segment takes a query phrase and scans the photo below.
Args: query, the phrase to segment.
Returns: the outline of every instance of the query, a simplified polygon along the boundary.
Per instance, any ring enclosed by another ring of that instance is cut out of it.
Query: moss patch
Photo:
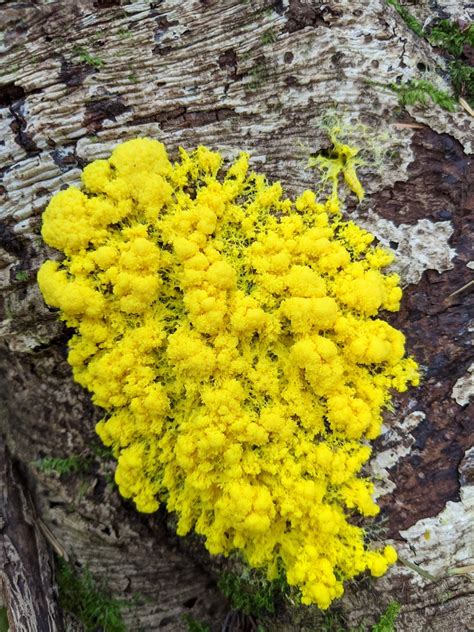
[[[425,81],[413,81],[408,84],[419,84],[397,87],[402,105],[418,103],[426,106],[430,99],[445,109],[452,111],[455,107],[455,99],[463,98],[470,106],[474,108],[474,68],[470,62],[474,51],[474,25],[463,28],[455,22],[445,19],[438,21],[428,29],[424,29],[421,23],[404,7],[396,0],[387,0],[387,4],[393,7],[413,32],[424,39],[432,46],[440,49],[448,61],[448,67],[454,98],[439,90]],[[405,96],[408,92],[408,101]]]
[[[94,632],[99,629],[105,632],[128,632],[121,617],[121,607],[125,604],[111,596],[104,582],[98,583],[92,576],[88,567],[79,572],[73,565],[58,557],[57,564],[57,581],[61,608],[70,613],[83,624],[87,632]]]
[[[1,606],[0,611],[0,632],[8,632],[9,630],[9,626],[6,608]]]

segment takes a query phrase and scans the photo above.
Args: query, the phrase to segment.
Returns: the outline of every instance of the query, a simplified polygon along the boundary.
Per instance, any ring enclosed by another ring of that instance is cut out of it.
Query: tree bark
[[[2,500],[0,566],[2,570],[2,580],[4,595],[7,605],[7,612],[12,629],[38,631],[63,630],[61,615],[57,609],[56,598],[52,576],[52,565],[51,554],[39,530],[38,523],[33,517],[29,500],[25,495],[26,487],[22,483],[20,474],[10,459],[6,449],[2,447],[0,455],[0,489]]]
[[[185,630],[184,613],[220,629],[229,606],[214,584],[223,560],[211,561],[194,541],[190,546],[172,536],[164,512],[149,517],[138,514],[109,483],[114,462],[97,454],[94,426],[101,414],[73,381],[65,358],[68,333],[44,304],[35,282],[37,268],[51,253],[40,239],[41,214],[54,191],[79,182],[80,169],[92,159],[107,157],[116,142],[142,135],[163,141],[173,157],[180,144],[189,150],[202,143],[232,158],[241,149],[251,152],[253,166],[293,194],[314,186],[315,173],[305,167],[309,156],[329,147],[323,121],[329,113],[347,125],[352,143],[365,149],[366,165],[360,172],[368,195],[361,205],[347,195],[346,211],[396,253],[405,292],[401,311],[390,320],[407,334],[407,347],[424,369],[422,387],[395,398],[372,462],[383,512],[377,537],[393,539],[403,560],[381,580],[350,583],[339,606],[349,625],[372,624],[391,600],[403,605],[396,628],[402,632],[474,630],[473,581],[474,459],[470,372],[469,307],[472,303],[469,229],[474,207],[472,184],[472,115],[461,106],[452,114],[435,105],[401,107],[390,84],[424,77],[447,91],[445,58],[411,30],[394,9],[382,1],[224,0],[160,1],[80,0],[75,3],[41,1],[0,3],[4,37],[0,85],[1,167],[0,256],[0,368],[3,446],[0,451],[0,562],[4,597],[13,630],[62,630],[50,550],[69,555],[107,581],[118,598],[144,597],[122,612],[129,630]],[[312,609],[287,607],[267,623],[270,630],[319,630],[320,615]],[[423,22],[449,15],[467,21],[469,3],[423,0],[407,7]],[[34,463],[44,457],[63,457],[86,456],[87,471],[65,476],[41,473]]]

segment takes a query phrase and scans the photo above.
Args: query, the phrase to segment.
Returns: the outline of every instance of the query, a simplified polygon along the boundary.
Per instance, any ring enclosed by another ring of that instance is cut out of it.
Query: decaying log
[[[35,632],[59,632],[63,630],[62,618],[58,608],[54,580],[54,563],[41,531],[19,470],[12,461],[5,446],[0,447],[0,585],[3,589],[3,601],[5,601],[10,626],[12,630],[21,630]]]
[[[229,607],[215,586],[213,567],[198,565],[206,556],[183,548],[168,531],[164,513],[145,518],[119,497],[110,481],[114,462],[97,454],[93,427],[100,415],[85,392],[73,383],[65,358],[68,334],[44,304],[35,283],[36,269],[51,253],[40,240],[40,215],[54,191],[79,182],[80,169],[92,159],[106,157],[119,140],[146,135],[165,142],[173,158],[179,145],[189,149],[203,143],[230,158],[243,149],[251,153],[253,166],[294,194],[314,185],[316,174],[305,166],[309,157],[329,146],[324,120],[335,113],[367,161],[360,174],[368,194],[361,206],[348,194],[346,211],[398,254],[396,267],[406,289],[401,311],[389,318],[407,334],[407,345],[425,370],[422,387],[397,398],[378,442],[372,466],[383,511],[372,536],[394,541],[408,567],[398,563],[383,579],[350,583],[340,606],[349,625],[373,623],[391,600],[403,605],[396,629],[402,632],[470,630],[474,619],[473,542],[472,406],[468,400],[472,389],[469,308],[472,303],[471,231],[473,210],[472,117],[461,105],[453,114],[435,105],[401,107],[389,84],[424,78],[449,91],[445,58],[411,30],[396,12],[383,1],[227,0],[156,1],[82,0],[75,3],[39,1],[0,3],[4,33],[0,74],[1,185],[0,236],[0,391],[6,412],[2,419],[2,432],[14,461],[3,461],[0,488],[11,507],[26,507],[15,547],[30,541],[37,548],[27,552],[37,565],[35,612],[55,620],[54,577],[48,574],[49,555],[24,501],[28,488],[38,515],[60,546],[107,583],[116,595],[134,603],[123,615],[129,630],[185,630],[184,613],[219,629]],[[406,4],[422,23],[445,16],[469,21],[468,1],[422,0]],[[270,630],[318,630],[318,612],[288,609],[269,622]],[[63,476],[40,472],[34,463],[44,457],[64,457],[81,454],[89,465],[81,474]],[[2,576],[12,624],[19,608],[11,566]],[[5,557],[11,518],[7,508],[6,531],[0,531],[0,549]],[[21,482],[14,471],[26,474]]]

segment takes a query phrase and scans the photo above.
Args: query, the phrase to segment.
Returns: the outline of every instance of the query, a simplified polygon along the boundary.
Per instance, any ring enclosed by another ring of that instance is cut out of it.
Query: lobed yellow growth
[[[397,276],[380,272],[392,259],[386,251],[370,245],[374,236],[341,218],[336,183],[355,151],[341,145],[327,173],[334,183],[333,194],[325,205],[317,201],[314,192],[306,191],[294,202],[282,197],[282,187],[250,171],[244,153],[223,173],[221,156],[201,146],[172,165],[162,144],[144,137],[118,145],[109,160],[97,160],[83,170],[83,192],[73,187],[55,194],[44,214],[43,235],[46,242],[65,253],[62,262],[46,261],[37,277],[46,302],[60,310],[61,318],[77,331],[70,342],[69,360],[76,380],[93,393],[93,401],[108,411],[96,430],[118,459],[115,479],[123,496],[132,498],[140,512],[155,512],[160,501],[177,514],[180,536],[192,529],[204,536],[210,553],[225,555],[238,548],[251,566],[265,568],[270,578],[283,568],[289,584],[299,586],[302,602],[325,608],[343,593],[343,581],[369,569],[374,576],[382,575],[397,556],[392,546],[378,551],[366,549],[363,529],[350,523],[354,512],[373,517],[379,511],[371,496],[374,485],[359,473],[371,452],[367,442],[380,434],[382,408],[389,404],[391,387],[401,391],[418,382],[417,364],[405,355],[403,335],[376,316],[381,309],[397,311],[401,295]],[[363,193],[352,170],[344,176],[359,196]]]

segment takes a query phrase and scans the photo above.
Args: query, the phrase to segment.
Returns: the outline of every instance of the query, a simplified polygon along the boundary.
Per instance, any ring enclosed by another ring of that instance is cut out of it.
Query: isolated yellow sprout
[[[376,316],[380,310],[398,311],[401,295],[398,276],[380,271],[392,261],[389,252],[371,244],[373,236],[340,216],[337,185],[340,174],[360,197],[364,194],[354,170],[355,149],[337,143],[325,173],[334,186],[328,202],[322,203],[308,190],[294,202],[283,197],[281,185],[251,171],[244,153],[225,171],[221,155],[201,146],[190,154],[180,149],[180,160],[172,165],[162,144],[144,137],[118,145],[108,160],[96,160],[83,170],[83,190],[72,187],[55,195],[44,213],[43,236],[47,243],[65,254],[62,262],[46,261],[37,276],[45,299],[76,332],[70,341],[68,358],[77,381],[92,392],[94,403],[108,411],[96,427],[103,442],[112,448],[118,462],[115,478],[122,496],[132,498],[140,512],[155,512],[160,502],[177,515],[180,536],[192,529],[204,536],[209,552],[222,555],[238,549],[251,566],[265,569],[270,578],[283,569],[289,584],[300,588],[302,602],[325,608],[343,592],[343,582],[367,569],[378,577],[396,560],[395,549],[367,550],[363,529],[350,523],[352,515],[374,516],[379,510],[372,499],[373,485],[359,473],[372,452],[367,442],[380,434],[382,409],[390,402],[390,388],[402,391],[419,380],[415,361],[405,357],[404,335]]]

